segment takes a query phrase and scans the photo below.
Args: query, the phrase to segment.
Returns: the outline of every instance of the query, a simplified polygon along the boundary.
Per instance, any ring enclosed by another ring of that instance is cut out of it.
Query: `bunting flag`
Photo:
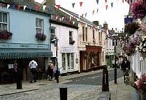
[[[124,3],[124,0],[122,0],[122,3]]]
[[[19,4],[17,8],[19,11],[21,7]]]
[[[84,2],[80,2],[80,7],[82,7],[83,3]]]
[[[92,14],[94,14],[95,10],[93,10]]]
[[[98,10],[97,8],[97,14],[98,12],[99,8]]]
[[[87,15],[87,13],[85,13],[85,18]]]
[[[49,10],[50,11],[54,10],[53,9],[53,5],[50,5]]]
[[[106,11],[108,9],[108,5],[106,5]]]
[[[36,10],[37,12],[40,8],[37,4],[35,8],[36,8]]]
[[[75,4],[76,3],[72,3],[72,7],[74,8]]]
[[[27,6],[23,6],[23,10],[25,10]]]
[[[112,1],[111,6],[113,9],[113,3]]]
[[[96,0],[97,6],[99,4],[99,0]]]
[[[60,5],[56,5],[58,10],[59,8],[60,10]]]
[[[43,11],[47,10],[46,9],[46,5],[43,5]]]
[[[11,6],[8,4],[7,7],[7,9]]]

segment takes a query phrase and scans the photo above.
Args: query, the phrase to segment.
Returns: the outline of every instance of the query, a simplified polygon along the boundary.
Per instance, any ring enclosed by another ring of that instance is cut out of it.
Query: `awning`
[[[45,49],[21,49],[23,48],[19,49],[13,49],[9,48],[11,49],[0,49],[0,59],[14,59],[18,58],[16,59],[25,58],[34,58],[43,57],[47,57],[52,56],[52,54],[51,50]]]

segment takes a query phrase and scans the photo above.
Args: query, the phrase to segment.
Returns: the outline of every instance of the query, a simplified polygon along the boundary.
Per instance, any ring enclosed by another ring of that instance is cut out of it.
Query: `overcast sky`
[[[116,28],[121,31],[124,26],[124,15],[127,15],[129,10],[129,6],[125,1],[123,4],[122,0],[108,0],[106,1],[108,2],[104,2],[107,0],[97,0],[96,2],[96,0],[56,0],[56,4],[80,15],[84,14],[84,17],[86,17],[88,20],[93,21],[98,20],[100,24],[102,24],[106,22],[110,25],[109,26],[110,29],[113,28],[115,29]],[[42,0],[35,0],[39,2],[44,1]],[[74,7],[73,8],[72,4],[75,3]],[[81,7],[80,2],[83,2]],[[108,5],[108,7],[106,10],[106,5]],[[97,5],[97,1],[98,1],[100,1],[98,3]],[[85,14],[86,14],[88,15],[85,16]],[[94,10],[94,14],[93,12]]]

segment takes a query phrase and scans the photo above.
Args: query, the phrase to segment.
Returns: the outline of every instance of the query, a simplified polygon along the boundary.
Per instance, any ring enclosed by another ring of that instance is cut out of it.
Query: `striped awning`
[[[34,58],[43,57],[47,57],[52,56],[52,54],[51,50],[45,49],[0,49],[0,59],[14,59],[12,58],[16,59],[17,57],[17,59],[26,58]]]

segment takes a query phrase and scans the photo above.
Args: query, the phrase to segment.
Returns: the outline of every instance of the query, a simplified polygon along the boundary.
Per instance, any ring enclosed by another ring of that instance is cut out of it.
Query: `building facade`
[[[39,73],[41,73],[41,77],[44,72],[45,74],[45,67],[47,64],[48,60],[52,54],[51,50],[50,49],[50,24],[48,20],[50,17],[50,15],[44,12],[36,11],[38,10],[30,8],[27,5],[27,9],[22,8],[24,7],[23,3],[9,3],[1,2],[0,11],[0,60],[0,83],[4,83],[2,82],[8,83],[13,82],[13,66],[14,60],[17,60],[18,64],[18,66],[20,66],[22,70],[22,74],[23,80],[28,80],[29,78],[29,69],[28,65],[31,59],[32,60],[33,59],[37,61],[38,65]]]

